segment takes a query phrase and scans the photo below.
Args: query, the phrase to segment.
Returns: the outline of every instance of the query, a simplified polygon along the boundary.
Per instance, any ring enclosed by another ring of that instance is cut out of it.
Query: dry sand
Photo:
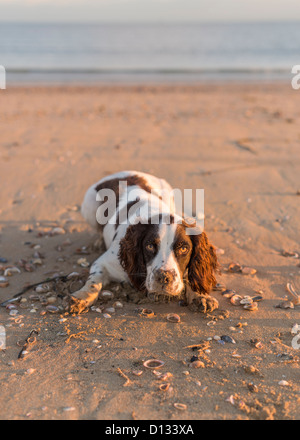
[[[214,85],[159,87],[129,87],[9,88],[1,93],[0,121],[1,125],[0,173],[1,177],[0,206],[0,257],[8,259],[8,265],[16,265],[21,258],[29,262],[36,251],[43,253],[42,265],[34,265],[34,271],[15,274],[9,278],[9,286],[0,290],[0,300],[8,299],[29,283],[35,283],[55,273],[85,272],[78,266],[76,249],[91,245],[95,237],[76,210],[88,186],[105,175],[124,169],[135,169],[166,178],[176,188],[205,188],[206,231],[214,244],[225,251],[219,258],[223,268],[219,281],[244,296],[262,289],[264,298],[256,312],[249,312],[233,305],[218,292],[214,292],[220,303],[220,309],[229,311],[229,317],[207,326],[213,318],[194,313],[177,303],[145,305],[154,309],[155,317],[147,318],[139,315],[133,302],[124,301],[124,308],[108,319],[93,311],[78,317],[66,316],[66,322],[60,323],[61,315],[33,313],[28,309],[21,309],[23,326],[13,320],[5,308],[0,308],[0,323],[6,327],[7,349],[0,353],[0,376],[1,382],[0,419],[299,419],[299,351],[292,348],[291,327],[296,323],[300,324],[300,307],[284,310],[275,307],[286,294],[285,285],[290,281],[300,291],[300,260],[282,256],[282,250],[299,252],[300,196],[295,195],[300,188],[300,123],[299,92],[293,91],[289,84],[257,85]],[[207,340],[216,335],[232,335],[237,344],[210,342],[210,352],[201,356],[206,368],[190,369],[189,360],[199,352],[184,347]],[[172,373],[169,392],[159,391],[160,382],[153,373],[140,365],[150,357],[165,361],[162,371]],[[41,331],[27,358],[16,360],[20,349],[16,343],[24,339],[34,327]],[[256,268],[256,275],[229,273],[225,270],[232,261]],[[170,311],[181,315],[181,324],[170,324],[165,317]],[[54,226],[64,227],[66,234],[52,237],[47,233]],[[85,257],[92,263],[99,254],[92,250]],[[175,401],[188,407],[184,412],[174,408]],[[250,339],[261,340],[262,348],[251,346]],[[118,368],[131,380],[126,386]],[[143,369],[142,376],[133,376],[132,370]],[[238,323],[248,323],[242,329],[232,330]],[[285,387],[278,384],[282,379],[289,383]],[[80,333],[82,339],[67,336]]]

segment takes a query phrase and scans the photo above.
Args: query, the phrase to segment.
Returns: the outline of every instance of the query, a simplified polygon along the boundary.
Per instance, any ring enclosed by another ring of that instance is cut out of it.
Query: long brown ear
[[[145,284],[146,276],[146,266],[144,261],[142,245],[144,236],[146,231],[145,225],[139,224],[128,226],[125,237],[120,241],[120,247],[118,255],[121,264],[123,268],[126,272],[132,284],[137,290],[141,291],[146,292]]]
[[[215,273],[218,268],[218,262],[214,247],[209,242],[206,233],[204,232],[198,235],[191,235],[189,236],[193,244],[193,249],[190,261],[188,267],[188,277],[190,285],[193,291],[201,293],[209,293],[212,288],[216,285]]]

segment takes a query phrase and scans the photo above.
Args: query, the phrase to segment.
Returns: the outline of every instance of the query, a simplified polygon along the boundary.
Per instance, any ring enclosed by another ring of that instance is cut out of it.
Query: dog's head
[[[125,237],[120,242],[119,258],[123,269],[127,272],[129,279],[134,287],[141,291],[146,291],[150,293],[163,294],[174,296],[179,295],[184,287],[184,278],[186,273],[192,290],[201,293],[208,293],[216,283],[214,274],[218,266],[216,254],[214,248],[209,242],[205,232],[194,235],[188,235],[187,231],[190,226],[185,222],[178,224],[173,221],[168,224],[161,223],[157,224],[138,224],[128,226]]]

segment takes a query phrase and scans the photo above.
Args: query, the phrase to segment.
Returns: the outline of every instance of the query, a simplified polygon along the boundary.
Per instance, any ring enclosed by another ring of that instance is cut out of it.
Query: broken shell
[[[172,373],[168,372],[166,373],[161,373],[158,378],[159,378],[159,380],[163,381],[168,379],[173,376]]]
[[[108,307],[104,309],[104,312],[110,314],[116,313],[115,312],[115,308],[113,307]]]
[[[133,374],[136,376],[141,376],[143,374],[143,370],[136,370],[132,371],[132,375]]]
[[[252,298],[248,297],[246,298],[245,296],[240,302],[241,305],[247,305],[245,304],[249,305],[253,303],[253,302]]]
[[[234,305],[236,306],[240,305],[240,302],[243,298],[239,295],[234,295],[230,298],[230,302]]]
[[[160,360],[154,359],[150,359],[146,361],[143,364],[144,367],[151,369],[161,368],[164,364],[164,362]]]
[[[90,263],[85,259],[87,258],[80,258],[77,260],[77,264],[80,265],[80,266],[85,268],[90,266]]]
[[[295,258],[299,258],[299,254],[295,252],[283,251],[282,252],[282,256],[287,257]]]
[[[57,313],[59,312],[59,308],[53,305],[48,305],[47,307],[46,305],[46,310],[51,313]]]
[[[114,295],[111,291],[105,290],[103,291],[102,291],[100,295],[102,299],[106,300],[110,300],[113,299]]]
[[[74,272],[70,273],[67,277],[67,279],[69,279],[80,276],[81,275],[77,272]]]
[[[226,298],[230,298],[236,294],[236,291],[229,289],[226,290],[222,292],[222,296]]]
[[[6,269],[5,269],[4,273],[4,277],[8,276],[12,276],[13,273],[21,273],[21,270],[19,268],[15,267],[10,267]]]
[[[282,380],[277,383],[281,386],[289,386],[290,385],[289,382],[285,381],[286,380]]]
[[[241,268],[240,264],[236,263],[230,263],[228,267],[228,270],[233,273],[241,272],[242,268]]]
[[[300,303],[300,294],[297,293],[294,288],[292,284],[288,282],[286,288],[293,298],[293,300],[292,300],[295,305],[299,305]]]
[[[103,317],[107,319],[111,318],[111,315],[107,313],[103,313]]]
[[[263,297],[259,295],[255,296],[251,298],[253,302],[259,302],[263,300]]]
[[[49,292],[50,289],[48,285],[46,284],[42,285],[40,285],[35,288],[35,291],[38,293],[45,293]]]
[[[180,403],[174,403],[174,407],[177,409],[182,410],[186,410],[187,408],[188,407],[184,404]]]
[[[140,313],[140,314],[149,318],[154,316],[154,314],[153,310],[149,309],[142,309]]]
[[[226,335],[222,335],[221,337],[221,341],[222,340],[225,342],[229,343],[236,344],[236,341],[230,336]]]
[[[193,368],[205,368],[205,364],[201,361],[200,360],[196,360],[192,362],[191,361],[190,367]]]
[[[165,384],[161,384],[159,387],[160,390],[163,391],[168,391],[170,387],[170,383],[163,383]]]
[[[241,271],[243,273],[241,274],[248,275],[254,275],[257,271],[256,269],[249,267],[245,267],[247,266],[243,267]]]
[[[254,311],[258,310],[258,304],[255,302],[254,302],[251,304],[244,305],[244,309],[248,310],[249,311]]]
[[[118,309],[123,308],[123,304],[119,301],[117,301],[113,304],[113,308],[114,307]]]
[[[181,321],[180,316],[176,314],[171,314],[173,313],[167,315],[167,319],[169,322],[178,323]]]
[[[291,330],[291,334],[298,334],[296,333],[300,332],[300,325],[298,324],[294,324]]]
[[[275,308],[290,309],[288,308],[293,309],[294,309],[294,303],[290,301],[284,301],[275,306]]]

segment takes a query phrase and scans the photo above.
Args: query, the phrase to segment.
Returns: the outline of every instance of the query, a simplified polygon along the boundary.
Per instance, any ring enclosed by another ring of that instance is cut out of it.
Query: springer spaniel
[[[214,248],[209,242],[205,233],[199,230],[196,235],[188,235],[187,231],[192,225],[175,212],[175,205],[171,187],[166,181],[148,174],[132,171],[127,171],[108,176],[89,188],[82,203],[82,214],[89,224],[95,228],[103,239],[107,250],[91,265],[89,277],[85,285],[72,295],[71,311],[79,313],[96,302],[101,291],[110,281],[128,282],[136,289],[147,294],[152,293],[178,297],[183,291],[187,303],[204,312],[211,311],[218,307],[218,301],[208,294],[216,282],[214,274],[218,266],[216,254]]]

